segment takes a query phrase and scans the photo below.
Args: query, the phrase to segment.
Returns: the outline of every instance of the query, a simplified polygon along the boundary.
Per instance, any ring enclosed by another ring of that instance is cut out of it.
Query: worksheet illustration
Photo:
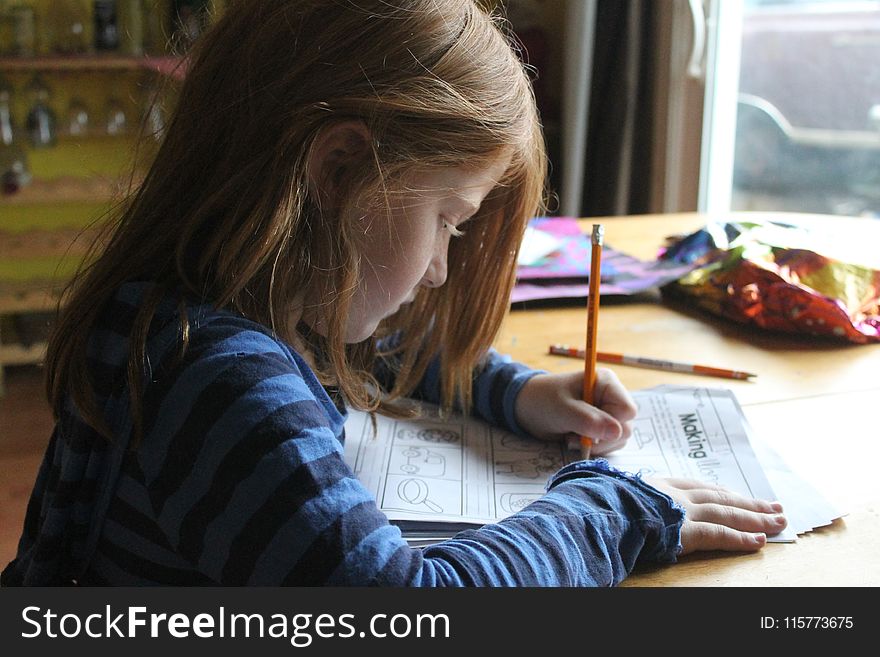
[[[650,417],[643,418],[637,417],[632,424],[633,428],[631,436],[625,449],[611,454],[608,458],[616,468],[629,472],[639,473],[642,477],[661,476],[668,476],[670,469],[656,428],[654,419]]]
[[[440,480],[429,480],[411,477],[401,478],[396,475],[390,475],[386,481],[385,508],[424,514],[443,514],[445,509],[435,500],[444,499],[456,493],[454,484]]]
[[[496,521],[521,509],[541,496],[549,477],[565,464],[567,455],[563,445],[538,441],[493,428],[478,419],[457,417],[443,420],[436,419],[436,408],[425,407],[425,417],[416,421],[399,420],[378,416],[375,436],[368,414],[353,412],[346,425],[345,456],[357,476],[376,496],[380,508],[395,520],[460,521],[464,518],[476,525]]]
[[[500,483],[512,485],[537,481],[543,485],[549,477],[565,464],[565,452],[560,445],[523,437],[505,432],[492,431],[492,437],[496,485]]]
[[[499,503],[502,511],[508,514],[513,514],[523,509],[534,501],[540,498],[541,492],[529,493],[522,492],[516,493],[504,492],[499,497]]]

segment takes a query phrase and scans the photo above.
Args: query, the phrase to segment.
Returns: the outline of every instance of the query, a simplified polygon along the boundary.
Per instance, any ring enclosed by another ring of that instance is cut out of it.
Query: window
[[[746,0],[741,3],[718,3],[725,12],[725,5],[740,5],[733,21],[719,14],[715,68],[735,75],[714,75],[717,102],[709,103],[720,124],[735,133],[732,149],[714,149],[707,159],[710,167],[708,197],[724,197],[723,185],[727,185],[730,209],[787,211],[880,217],[880,8],[880,2],[841,0]],[[739,29],[738,43],[724,45],[731,28]],[[739,81],[736,90],[725,87]]]

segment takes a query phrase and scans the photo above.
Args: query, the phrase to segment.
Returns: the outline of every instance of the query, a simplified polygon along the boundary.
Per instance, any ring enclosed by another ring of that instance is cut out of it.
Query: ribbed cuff
[[[674,562],[682,549],[681,540],[681,526],[685,518],[685,510],[669,496],[644,481],[640,475],[622,471],[609,464],[607,460],[599,458],[574,462],[560,469],[548,482],[546,488],[549,491],[557,485],[566,481],[583,477],[587,473],[601,474],[629,482],[643,495],[651,500],[659,515],[657,530],[659,536],[655,547],[645,552],[640,558],[646,560],[662,562]]]

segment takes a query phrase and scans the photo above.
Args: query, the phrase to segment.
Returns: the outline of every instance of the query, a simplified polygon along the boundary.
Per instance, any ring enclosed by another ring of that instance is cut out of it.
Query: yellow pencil
[[[594,224],[592,228],[591,243],[591,260],[587,314],[586,345],[583,393],[583,400],[589,404],[593,404],[594,391],[596,379],[597,331],[598,320],[601,257],[604,228],[601,224]],[[585,435],[580,438],[582,459],[589,459],[593,442],[591,437]]]

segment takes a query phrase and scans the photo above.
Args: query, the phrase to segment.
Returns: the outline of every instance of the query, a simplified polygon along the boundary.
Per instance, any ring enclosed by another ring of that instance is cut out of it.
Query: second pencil
[[[596,357],[597,361],[675,372],[707,375],[733,379],[744,380],[758,376],[753,373],[701,365],[622,354],[618,354],[603,352],[597,352]],[[549,349],[550,354],[583,359],[586,355],[584,350],[570,347],[566,345],[551,345]]]

